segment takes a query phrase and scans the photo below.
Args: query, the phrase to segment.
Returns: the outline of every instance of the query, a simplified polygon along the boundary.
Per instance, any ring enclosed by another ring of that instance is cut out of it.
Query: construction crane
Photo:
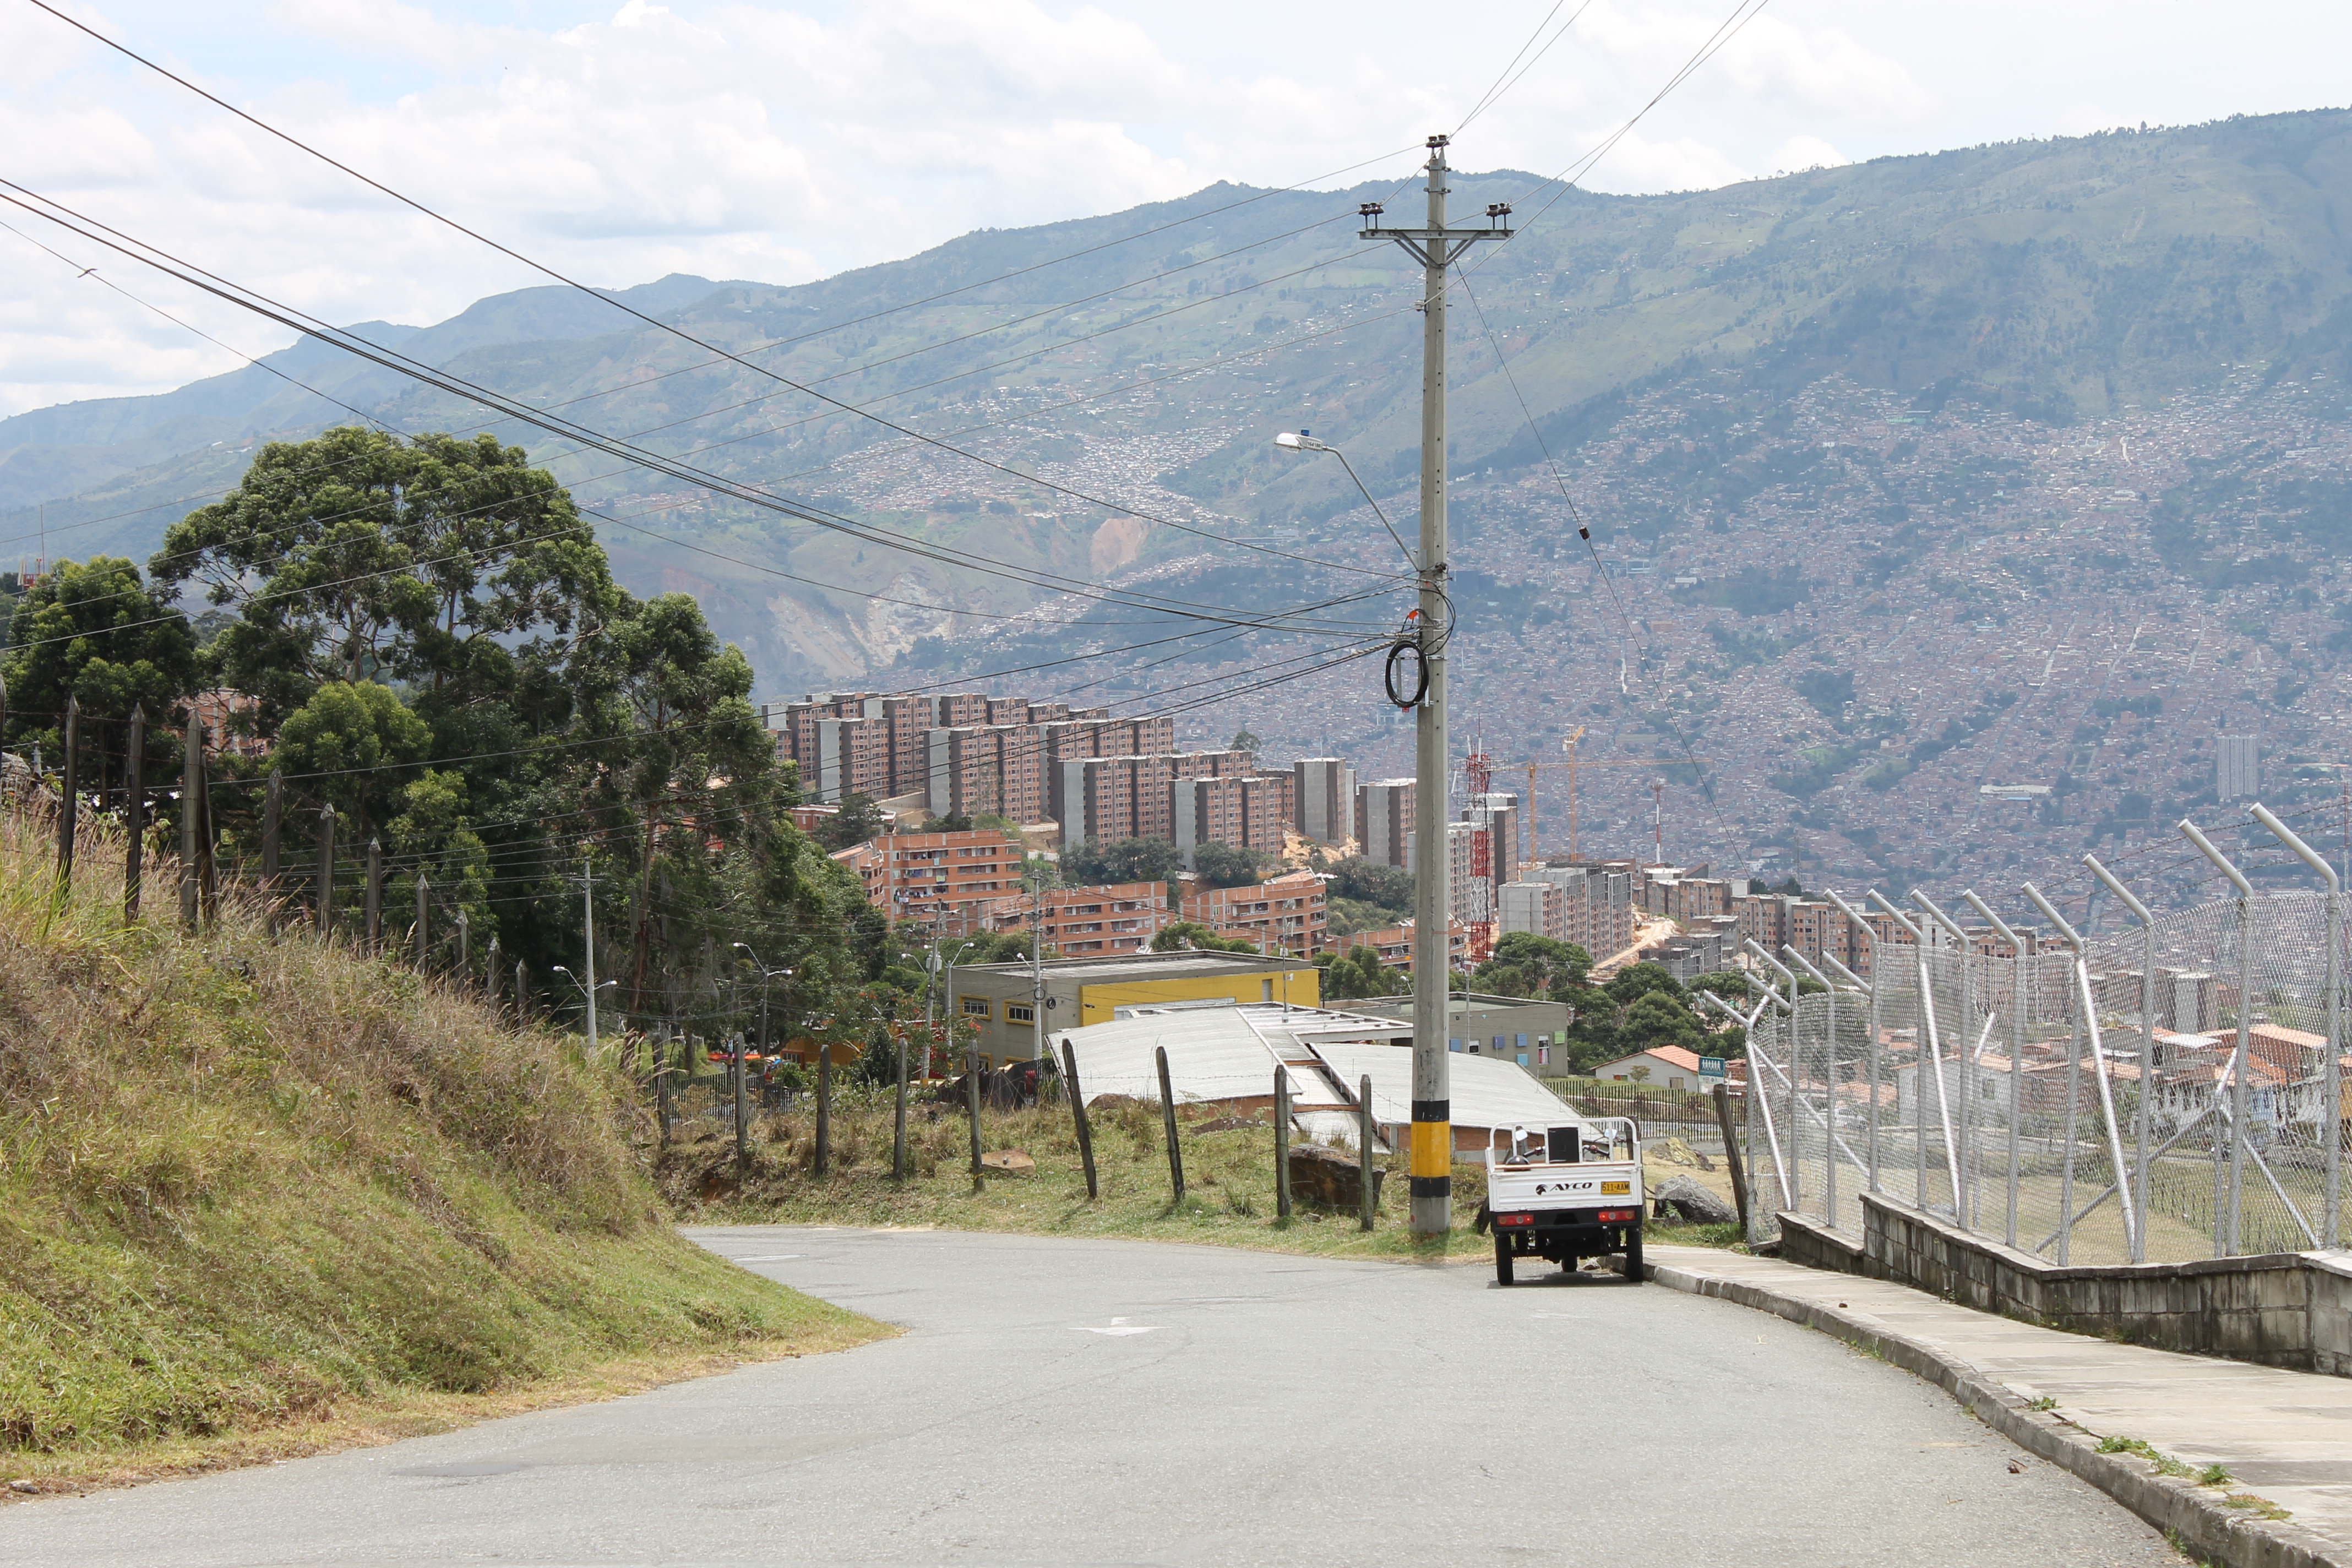
[[[1567,759],[1558,763],[1531,763],[1509,765],[1525,767],[1528,776],[1528,850],[1540,854],[1539,837],[1537,831],[1536,787],[1538,772],[1563,768],[1568,772],[1570,826],[1570,859],[1578,858],[1578,814],[1577,773],[1581,769],[1667,766],[1698,766],[1713,759],[1694,757],[1580,760],[1576,749],[1587,731],[1581,726],[1563,742]]]

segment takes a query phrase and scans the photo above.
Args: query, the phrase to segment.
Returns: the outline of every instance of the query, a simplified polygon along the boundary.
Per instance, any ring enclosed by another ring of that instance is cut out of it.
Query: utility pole
[[[593,962],[593,876],[589,860],[583,855],[583,963],[586,1000],[585,1019],[588,1053],[591,1060],[594,1060],[598,1047],[598,1033],[596,984]],[[521,993],[519,981],[518,996]]]
[[[1045,1035],[1045,989],[1042,968],[1043,935],[1043,899],[1045,873],[1040,865],[1033,873],[1032,949],[1033,954],[1033,994],[1032,998],[1033,1058],[1036,1065],[1041,1093],[1047,1059]]]
[[[1425,271],[1417,631],[1427,684],[1417,710],[1414,982],[1414,1027],[1410,1145],[1411,1233],[1417,1237],[1442,1237],[1450,1230],[1451,1134],[1447,1021],[1450,984],[1450,906],[1446,827],[1448,752],[1446,726],[1446,640],[1452,619],[1447,602],[1446,437],[1446,278],[1448,267],[1477,240],[1507,238],[1507,205],[1489,206],[1486,229],[1447,229],[1447,136],[1428,137],[1426,227],[1381,227],[1380,203],[1363,204],[1361,238],[1393,240],[1421,262]]]

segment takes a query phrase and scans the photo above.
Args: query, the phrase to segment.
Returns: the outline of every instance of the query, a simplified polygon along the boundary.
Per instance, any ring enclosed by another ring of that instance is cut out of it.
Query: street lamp
[[[747,1173],[749,1168],[747,1088],[742,1040],[739,1030],[731,1055],[732,1088],[735,1113],[738,1171]],[[748,944],[739,942],[732,943],[732,949],[745,954],[762,978],[760,1016],[760,1048],[763,1060],[771,1056],[769,1016],[770,986],[778,974],[789,979],[793,972],[790,967],[770,969]]]
[[[585,984],[565,966],[557,965],[552,968],[553,973],[564,976],[583,995],[590,1038],[593,1044],[595,1037],[596,995],[598,992],[617,987],[617,980],[608,979],[592,986]]]
[[[1418,563],[1376,500],[1363,483],[1341,450],[1312,436],[1303,429],[1297,432],[1284,432],[1277,435],[1275,443],[1279,449],[1301,452],[1326,452],[1339,458],[1349,477],[1397,543],[1409,566],[1418,570]]]
[[[962,955],[980,942],[976,938],[963,942],[944,959],[945,988],[944,1005],[946,1034],[950,1048],[950,1068],[954,1060],[952,1049],[958,1020],[953,987],[953,970]],[[926,1045],[925,1077],[927,1080],[931,1077],[930,1046]]]

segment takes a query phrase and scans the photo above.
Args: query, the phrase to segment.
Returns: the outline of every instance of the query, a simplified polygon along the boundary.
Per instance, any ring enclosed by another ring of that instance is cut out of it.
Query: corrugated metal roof
[[[1089,1101],[1112,1094],[1156,1102],[1160,1096],[1154,1051],[1167,1049],[1173,1091],[1180,1101],[1271,1097],[1276,1067],[1312,1053],[1351,1097],[1364,1074],[1371,1075],[1374,1119],[1383,1124],[1411,1121],[1411,1048],[1386,1043],[1397,1037],[1395,1021],[1325,1010],[1259,1005],[1149,1013],[1059,1033],[1074,1047],[1083,1091]],[[1507,1059],[1458,1053],[1448,1056],[1454,1122],[1475,1127],[1552,1124],[1580,1119],[1534,1076]],[[1291,1069],[1295,1102],[1303,1113],[1341,1104],[1315,1073]]]
[[[1510,1061],[1487,1056],[1452,1053],[1448,1056],[1451,1115],[1454,1125],[1483,1128],[1561,1124],[1583,1120],[1531,1074]],[[1317,1052],[1344,1083],[1354,1087],[1367,1072],[1371,1076],[1374,1119],[1384,1123],[1412,1121],[1411,1050],[1389,1045],[1328,1042],[1317,1045]]]

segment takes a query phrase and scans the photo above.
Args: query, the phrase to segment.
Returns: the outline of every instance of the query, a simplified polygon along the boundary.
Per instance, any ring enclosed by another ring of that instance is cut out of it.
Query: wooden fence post
[[[1749,1199],[1739,1142],[1735,1136],[1727,1084],[1717,1083],[1711,1092],[1724,1140],[1728,1170],[1734,1188],[1738,1220],[1744,1231],[1748,1224]]]
[[[63,721],[63,754],[61,762],[61,795],[58,822],[58,890],[61,897],[69,891],[72,878],[75,845],[79,823],[79,712],[78,698],[69,694]]]
[[[135,705],[129,722],[125,768],[125,822],[126,827],[124,906],[125,924],[137,922],[142,889],[144,837],[146,829],[145,803],[143,792],[143,754],[145,743],[145,722],[142,706]]]
[[[1374,1175],[1372,1151],[1374,1126],[1371,1110],[1371,1077],[1367,1073],[1361,1077],[1359,1104],[1359,1142],[1361,1215],[1360,1226],[1366,1233],[1373,1229],[1377,1190]]]
[[[970,1137],[971,1171],[976,1193],[982,1185],[980,1075],[980,1055],[975,1046],[968,1050],[967,1095]]]
[[[1181,1205],[1185,1194],[1185,1188],[1178,1134],[1178,1124],[1167,1054],[1163,1047],[1155,1048],[1158,1079],[1162,1099],[1164,1131],[1173,1194],[1171,1206]]]
[[[1288,1220],[1293,1211],[1291,1184],[1288,1166],[1291,1100],[1286,1069],[1278,1065],[1275,1070],[1274,1117],[1276,1207],[1278,1219]]]
[[[500,997],[500,950],[499,936],[494,932],[487,947],[485,979],[486,1000],[494,1011],[498,1008]]]
[[[456,914],[457,956],[457,972],[461,984],[470,984],[469,936],[469,917],[466,910],[460,909]]]
[[[818,1046],[816,1136],[814,1157],[814,1173],[821,1176],[827,1174],[829,1162],[831,1073],[830,1062],[831,1046],[829,1041],[819,1041]]]
[[[267,782],[261,837],[262,879],[265,905],[268,911],[268,922],[273,933],[278,928],[278,901],[279,894],[280,847],[283,813],[283,777],[281,770],[273,768]]]
[[[428,937],[429,886],[427,875],[420,865],[417,874],[415,887],[415,965],[421,973],[428,968],[429,942]]]
[[[364,927],[366,946],[371,952],[379,952],[382,946],[382,915],[383,862],[380,837],[372,836],[367,847],[364,891]]]
[[[1079,1079],[1073,1042],[1066,1036],[1063,1045],[1066,1085],[1070,1097],[1089,1202],[1097,1199],[1099,1194],[1097,1167],[1091,1142],[1090,1122]]]
[[[323,937],[331,933],[333,915],[335,837],[336,818],[333,807],[330,805],[321,807],[319,818],[314,916],[316,931]]]
[[[182,925],[192,931],[197,926],[199,874],[197,847],[203,791],[202,726],[192,704],[185,726],[180,804],[181,872],[180,900]]]

